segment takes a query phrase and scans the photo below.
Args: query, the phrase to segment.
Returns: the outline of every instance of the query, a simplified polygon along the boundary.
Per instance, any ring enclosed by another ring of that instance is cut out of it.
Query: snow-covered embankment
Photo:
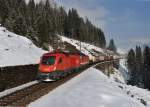
[[[36,101],[29,104],[29,107],[50,107],[48,106],[57,107],[144,107],[144,105],[140,103],[141,102],[135,100],[130,97],[116,85],[113,84],[114,82],[103,74],[103,73],[98,70],[94,68],[91,68],[87,70],[80,75],[76,77],[59,87],[54,90],[48,94],[44,96]]]

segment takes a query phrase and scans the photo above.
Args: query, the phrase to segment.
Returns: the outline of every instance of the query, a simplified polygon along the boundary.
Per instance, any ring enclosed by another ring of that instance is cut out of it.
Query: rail
[[[91,67],[94,67],[100,64],[111,62],[113,62],[111,61],[113,60],[109,61],[98,62],[94,64],[89,65],[85,67],[81,68],[79,72],[75,72],[57,81],[46,83],[44,82],[40,82],[31,86],[25,88],[12,93],[8,95],[4,96],[0,98],[0,106],[23,106],[23,107],[36,100],[42,96],[48,93],[53,90],[57,87],[68,81],[74,77],[78,75],[87,69]],[[118,59],[114,60],[113,61],[117,61]]]

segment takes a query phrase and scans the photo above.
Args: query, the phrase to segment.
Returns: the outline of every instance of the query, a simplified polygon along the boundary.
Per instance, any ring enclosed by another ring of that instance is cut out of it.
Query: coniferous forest
[[[50,43],[56,35],[57,34],[63,35],[72,38],[86,42],[87,42],[100,47],[104,47],[106,46],[106,42],[104,34],[100,28],[98,28],[91,23],[88,19],[85,19],[79,16],[76,9],[70,9],[67,13],[63,7],[59,7],[55,4],[53,4],[48,0],[45,2],[41,2],[37,4],[33,1],[35,0],[30,0],[29,3],[26,3],[25,0],[0,0],[0,23],[9,30],[15,33],[20,35],[25,36],[30,39],[38,46],[43,48],[46,45],[50,44]]]
[[[127,61],[128,67],[130,74],[130,80],[129,78],[128,84],[134,85],[144,88],[150,89],[150,48],[149,46],[145,46],[144,50],[142,52],[142,50],[140,46],[137,46],[135,50],[133,49],[130,50],[128,54]]]

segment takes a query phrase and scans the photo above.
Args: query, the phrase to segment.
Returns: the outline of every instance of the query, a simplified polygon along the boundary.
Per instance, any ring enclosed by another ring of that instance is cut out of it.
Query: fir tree
[[[8,2],[10,0],[0,0],[0,14],[1,22],[0,23],[3,25],[5,22],[6,18],[8,18],[9,7]]]
[[[133,49],[131,49],[128,54],[127,58],[127,62],[130,75],[130,80],[129,78],[128,84],[136,85],[135,84],[135,53]]]
[[[140,46],[136,46],[136,55],[135,60],[136,64],[135,62],[136,70],[134,71],[136,71],[134,75],[135,75],[136,84],[138,84],[139,88],[141,84],[143,87],[143,72],[142,67],[143,69],[142,65],[143,67],[142,62],[142,54],[141,47]]]
[[[147,45],[144,50],[144,80],[145,88],[146,88],[150,89],[150,49]]]
[[[117,49],[113,39],[111,39],[109,43],[108,49],[112,51],[117,52]]]

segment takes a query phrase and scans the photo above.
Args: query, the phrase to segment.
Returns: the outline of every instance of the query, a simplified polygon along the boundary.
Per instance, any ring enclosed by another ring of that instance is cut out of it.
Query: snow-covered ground
[[[48,94],[33,102],[28,105],[28,107],[73,107],[145,107],[141,102],[135,99],[130,97],[131,96],[127,94],[126,91],[121,88],[119,88],[120,84],[121,83],[117,83],[103,74],[102,72],[96,69],[91,67],[91,68],[87,70],[80,75],[72,79],[66,83],[60,86]],[[124,86],[127,86],[123,84],[121,84]],[[136,90],[139,91],[140,94],[140,90]]]
[[[33,64],[38,63],[40,57],[45,51],[37,47],[33,44],[31,40],[30,40],[25,37],[18,35],[15,34],[6,30],[6,28],[0,26],[0,67],[5,66],[23,65],[28,64]]]
[[[121,59],[120,62],[119,66],[119,70],[124,79],[124,80],[126,83],[129,78],[128,70],[127,65],[126,59]]]
[[[120,59],[119,65],[119,69],[114,68],[114,70],[113,74],[110,75],[110,78],[117,82],[123,83],[127,83],[127,81],[129,78],[128,70],[126,66],[126,59]]]
[[[89,43],[81,42],[81,52],[87,55],[91,55],[91,52],[95,54],[98,54],[96,53],[93,51],[92,52],[93,49],[103,54],[107,54],[104,52],[107,51],[103,49],[95,46],[93,45],[87,44]],[[76,47],[79,51],[80,49],[80,41],[73,39],[68,38],[63,36],[58,35],[61,39],[63,42],[67,42],[72,45]],[[110,50],[109,52],[111,52]]]
[[[116,85],[125,92],[126,92],[127,95],[135,99],[136,100],[141,102],[145,104],[146,107],[150,107],[150,91],[149,91],[146,89],[139,88],[135,86],[128,85],[119,83],[114,83],[112,84]]]

